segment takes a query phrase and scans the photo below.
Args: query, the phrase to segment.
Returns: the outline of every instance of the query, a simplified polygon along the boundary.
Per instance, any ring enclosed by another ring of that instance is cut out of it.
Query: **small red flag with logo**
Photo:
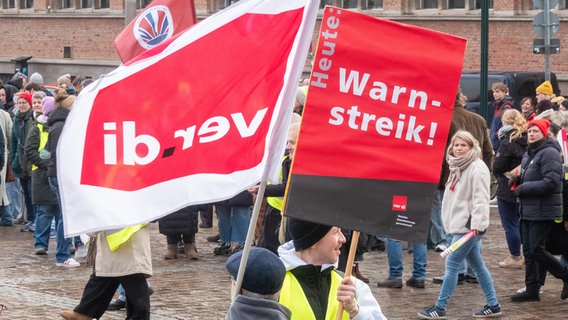
[[[115,38],[115,46],[122,62],[126,63],[143,52],[182,32],[196,23],[196,18],[194,4],[193,0],[154,0],[128,24],[126,28]]]

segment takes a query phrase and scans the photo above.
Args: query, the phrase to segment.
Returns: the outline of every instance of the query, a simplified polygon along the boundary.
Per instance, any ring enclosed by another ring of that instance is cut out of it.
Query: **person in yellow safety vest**
[[[301,220],[293,218],[288,218],[288,229],[293,240],[286,243],[279,247],[278,253],[287,270],[280,294],[280,303],[292,310],[292,320],[335,320],[340,303],[343,308],[342,319],[375,320],[386,320],[379,304],[374,297],[368,285],[353,277],[345,277],[339,272],[335,270],[340,253],[340,248],[346,240],[340,228]]]
[[[278,234],[279,227],[282,220],[281,211],[287,182],[291,167],[291,163],[293,158],[294,150],[299,131],[299,124],[296,123],[291,125],[288,131],[288,136],[286,146],[286,154],[282,161],[280,176],[280,183],[267,185],[265,191],[265,196],[268,204],[266,210],[263,221],[263,226],[261,238],[258,246],[266,248],[276,254],[279,245]],[[258,190],[258,185],[249,189],[249,192],[256,194]]]

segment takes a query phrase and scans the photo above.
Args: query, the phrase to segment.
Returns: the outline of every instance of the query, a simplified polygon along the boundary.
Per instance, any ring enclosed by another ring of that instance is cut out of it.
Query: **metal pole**
[[[544,10],[545,14],[544,25],[544,35],[545,57],[545,80],[550,81],[550,44],[551,32],[550,27],[551,29],[550,14],[550,0],[544,0]]]
[[[480,68],[480,114],[487,120],[488,116],[487,103],[488,81],[488,22],[489,4],[489,0],[482,0],[481,5],[481,40],[480,47],[481,51]]]

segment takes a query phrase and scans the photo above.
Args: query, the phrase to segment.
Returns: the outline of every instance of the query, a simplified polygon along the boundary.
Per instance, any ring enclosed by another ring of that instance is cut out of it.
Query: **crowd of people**
[[[299,86],[281,168],[280,182],[266,186],[262,208],[243,281],[226,319],[334,319],[338,310],[342,310],[342,319],[386,319],[368,284],[370,279],[362,275],[359,268],[368,239],[384,243],[387,251],[389,277],[376,283],[379,288],[400,289],[404,285],[419,289],[426,288],[427,250],[443,251],[471,231],[474,236],[445,259],[445,273],[432,281],[442,284],[436,303],[417,314],[420,319],[445,319],[447,305],[457,285],[467,281],[478,283],[487,302],[473,317],[499,317],[503,314],[490,274],[482,258],[482,239],[489,225],[490,191],[491,174],[495,177],[498,185],[495,197],[509,253],[498,267],[525,270],[525,287],[510,295],[513,302],[538,301],[540,289],[548,272],[565,283],[559,298],[568,299],[568,252],[566,242],[568,231],[568,165],[565,130],[568,126],[568,101],[554,95],[550,82],[546,81],[535,90],[535,97],[523,98],[517,111],[504,83],[493,83],[493,118],[488,122],[479,115],[464,109],[467,99],[460,90],[456,96],[445,154],[437,190],[432,197],[430,229],[424,243],[408,243],[408,249],[413,252],[413,269],[410,277],[403,281],[403,242],[378,235],[364,235],[354,265],[346,265],[345,259],[352,232],[333,226],[286,218],[282,214],[282,204],[307,93],[306,82]],[[153,291],[147,279],[152,273],[149,237],[147,224],[93,234],[89,240],[89,258],[84,238],[64,238],[57,174],[57,142],[78,93],[91,82],[83,77],[59,76],[55,91],[45,89],[42,75],[17,73],[11,80],[0,85],[0,163],[1,169],[0,202],[1,226],[11,227],[21,223],[21,232],[34,232],[34,243],[29,246],[38,255],[47,255],[51,236],[56,238],[56,265],[62,267],[78,267],[82,258],[93,265],[93,272],[86,285],[80,303],[72,310],[61,311],[60,316],[68,320],[87,320],[99,318],[107,311],[127,308],[127,319],[150,319],[150,296]],[[258,196],[259,189],[256,185],[225,201],[184,208],[158,220],[159,232],[164,235],[164,259],[177,259],[183,254],[190,261],[201,257],[194,238],[199,228],[211,228],[214,213],[218,222],[218,235],[207,239],[218,244],[211,254],[227,256],[227,269],[232,279],[236,279],[246,240],[254,197]],[[120,294],[118,301],[111,302],[117,288]],[[112,249],[116,237],[123,239]],[[352,273],[355,277],[343,277],[344,272]]]

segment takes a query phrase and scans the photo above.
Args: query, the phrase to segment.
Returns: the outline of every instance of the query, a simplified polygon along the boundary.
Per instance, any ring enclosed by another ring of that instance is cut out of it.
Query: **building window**
[[[20,9],[29,9],[33,8],[34,4],[34,0],[19,0]]]
[[[95,9],[106,9],[110,8],[110,5],[109,0],[93,0],[96,2],[94,3]]]
[[[475,10],[481,9],[481,5],[482,0],[473,0],[473,8],[470,9]],[[489,0],[489,9],[492,9],[493,7],[493,0]]]
[[[383,0],[364,0],[366,5],[365,9],[382,9],[383,7]]]
[[[85,9],[92,8],[92,4],[91,0],[81,0],[79,1],[80,9]]]
[[[3,9],[12,9],[16,8],[16,0],[4,0],[2,1],[3,7]]]
[[[564,10],[568,9],[568,0],[561,0],[559,3],[559,9],[564,9]]]
[[[151,0],[139,0],[135,3],[137,4],[137,9],[141,9],[145,8],[150,4]],[[106,0],[107,2],[109,1],[107,0]]]
[[[352,9],[356,9],[358,4],[358,0],[342,0],[342,4],[341,7],[343,8]]]
[[[72,8],[71,5],[72,5],[72,1],[70,0],[59,0],[60,9],[65,9]]]
[[[465,9],[465,0],[448,0],[447,4],[447,8],[450,9]]]
[[[438,0],[415,0],[417,1],[416,6],[417,9],[427,9],[438,8]]]
[[[334,1],[332,0],[321,0],[320,3],[320,9],[323,9],[324,7],[329,5],[330,6],[335,6]]]

